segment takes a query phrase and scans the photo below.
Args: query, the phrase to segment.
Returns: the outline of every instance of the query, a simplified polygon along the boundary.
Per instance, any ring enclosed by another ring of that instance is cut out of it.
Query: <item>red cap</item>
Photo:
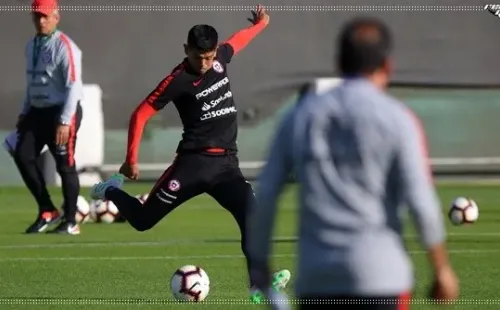
[[[58,5],[57,0],[33,0],[32,5],[32,11],[35,12],[41,13],[45,15],[49,15],[53,13],[57,9]]]

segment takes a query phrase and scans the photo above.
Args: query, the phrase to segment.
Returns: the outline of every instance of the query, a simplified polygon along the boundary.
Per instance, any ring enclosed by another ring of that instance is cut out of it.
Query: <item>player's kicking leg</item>
[[[249,208],[254,201],[254,195],[251,185],[240,175],[238,175],[233,178],[225,180],[214,185],[208,192],[220,205],[230,212],[236,221],[239,227],[241,235],[241,248],[246,258],[248,273],[251,269],[251,262],[248,258],[248,253],[246,247],[246,216]],[[273,274],[272,288],[276,291],[284,289],[291,278],[291,272],[285,269],[277,272]],[[253,287],[252,283],[250,283],[250,299],[255,303],[261,303],[265,299],[262,293]]]
[[[92,199],[110,200],[116,205],[121,214],[127,221],[132,226],[138,231],[145,231],[150,229],[154,226],[169,213],[184,202],[202,193],[203,187],[198,184],[192,173],[186,173],[185,169],[176,164],[175,167],[171,166],[158,181],[153,188],[146,201],[142,203],[136,198],[121,190],[124,180],[124,176],[120,174],[116,174],[112,176],[106,181],[96,184],[92,189],[91,195]]]
[[[152,208],[144,208],[142,203],[136,198],[130,195],[121,189],[125,178],[120,174],[115,174],[107,180],[97,184],[92,188],[91,195],[91,199],[109,200],[113,202],[117,207],[120,213],[130,225],[138,231],[145,231],[151,228],[165,216],[170,211],[165,208],[155,209],[158,211],[163,211],[162,214],[154,216],[150,213],[155,210]],[[150,193],[148,200],[151,200],[152,196]],[[147,200],[144,204],[146,205]]]

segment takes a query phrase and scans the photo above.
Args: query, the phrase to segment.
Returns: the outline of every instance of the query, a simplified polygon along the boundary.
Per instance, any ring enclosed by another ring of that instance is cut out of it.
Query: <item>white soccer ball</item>
[[[89,222],[98,222],[97,212],[97,208],[102,202],[102,200],[91,200],[89,204],[90,205],[90,209]]]
[[[176,270],[171,279],[171,290],[175,298],[180,301],[201,302],[207,297],[210,289],[210,281],[206,272],[200,267],[192,265],[185,265]]]
[[[149,195],[148,193],[143,193],[145,194],[139,194],[134,197],[141,201],[141,203],[143,203],[147,200]]]
[[[120,216],[119,210],[113,202],[108,200],[104,200],[106,201],[99,201],[99,202],[96,206],[96,214],[97,222],[110,224],[111,223],[115,222]]]
[[[479,209],[475,201],[471,199],[463,197],[457,197],[452,203],[448,215],[450,220],[454,225],[471,224],[477,221],[479,216]]]
[[[77,209],[75,217],[76,222],[80,224],[87,223],[90,217],[90,205],[87,201],[83,196],[78,196],[77,203]]]

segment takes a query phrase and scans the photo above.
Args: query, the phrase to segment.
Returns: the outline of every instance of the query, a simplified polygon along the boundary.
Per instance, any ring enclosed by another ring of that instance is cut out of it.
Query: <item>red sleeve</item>
[[[128,142],[127,149],[126,162],[130,164],[137,164],[138,160],[138,156],[139,148],[144,128],[149,119],[158,111],[148,102],[144,100],[136,109],[133,113],[130,120],[128,134]]]
[[[138,158],[139,148],[144,128],[150,118],[175,98],[177,92],[177,88],[171,84],[175,76],[183,68],[179,68],[161,81],[155,89],[148,96],[135,110],[132,115],[130,120],[128,134],[128,140],[126,162],[130,164],[138,164]]]
[[[244,29],[237,32],[230,37],[225,43],[230,44],[233,49],[235,55],[245,48],[249,43],[267,26],[267,22],[261,21],[256,24]]]

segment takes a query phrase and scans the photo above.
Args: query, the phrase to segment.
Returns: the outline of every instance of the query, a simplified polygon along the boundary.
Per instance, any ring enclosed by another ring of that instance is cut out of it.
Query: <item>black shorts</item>
[[[145,204],[149,206],[163,206],[162,211],[162,217],[184,202],[194,197],[204,193],[211,195],[219,204],[230,211],[234,215],[237,208],[243,212],[244,207],[248,204],[249,195],[253,194],[252,188],[243,176],[239,166],[239,162],[237,156],[233,154],[217,155],[208,155],[200,153],[186,153],[177,155],[171,166],[167,169],[154,186]]]
[[[399,296],[372,297],[360,296],[329,296],[307,297],[299,298],[300,305],[299,309],[303,310],[319,308],[324,309],[340,309],[373,310],[409,310],[410,308],[411,295],[406,293]]]
[[[224,208],[229,211],[237,223],[242,234],[242,245],[246,236],[244,236],[248,206],[253,205],[255,197],[251,186],[243,176],[239,168],[238,158],[233,154],[206,155],[201,153],[184,153],[178,155],[172,164],[157,181],[145,202],[141,203],[135,198],[121,191],[110,191],[108,199],[113,200],[129,223],[139,231],[149,230],[174,209],[193,197],[205,193],[211,196]]]

